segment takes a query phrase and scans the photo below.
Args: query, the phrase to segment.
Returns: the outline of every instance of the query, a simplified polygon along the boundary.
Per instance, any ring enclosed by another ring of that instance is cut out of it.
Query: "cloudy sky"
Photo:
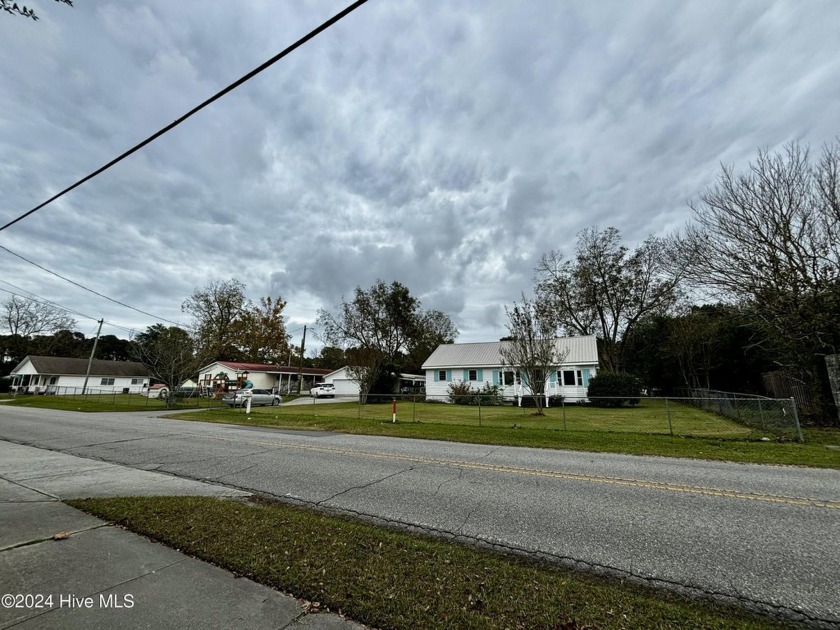
[[[839,2],[798,0],[476,1],[371,0],[344,20],[128,159],[1,233],[0,246],[86,287],[151,315],[114,304],[0,249],[0,297],[33,294],[74,310],[81,332],[93,336],[100,316],[107,321],[102,333],[125,337],[160,320],[186,322],[180,304],[197,288],[236,276],[247,285],[249,297],[280,296],[287,301],[287,326],[299,344],[302,326],[377,279],[402,282],[427,307],[447,312],[461,331],[459,341],[488,341],[506,334],[504,307],[531,290],[536,260],[552,248],[572,253],[577,233],[588,226],[617,226],[628,245],[678,229],[690,219],[686,202],[714,181],[722,163],[743,168],[761,147],[773,150],[794,139],[818,148],[840,134]],[[24,0],[42,17],[38,22],[0,13],[0,222],[9,222],[114,158],[271,57],[349,4],[349,0],[224,2],[75,0],[73,8],[47,0]]]

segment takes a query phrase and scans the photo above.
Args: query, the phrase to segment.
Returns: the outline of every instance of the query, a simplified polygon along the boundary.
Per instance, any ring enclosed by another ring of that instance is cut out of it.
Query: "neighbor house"
[[[151,383],[148,371],[140,362],[97,360],[93,360],[88,374],[88,359],[44,356],[26,356],[10,373],[12,390],[19,393],[70,395],[81,393],[86,383],[86,391],[92,392],[123,393],[139,393]]]
[[[323,382],[335,385],[335,392],[336,396],[359,396],[360,392],[360,388],[359,383],[350,376],[348,365],[326,374],[323,378]],[[424,375],[401,373],[399,384],[399,393],[414,393],[422,390],[425,382]]]
[[[449,384],[469,382],[473,389],[481,390],[485,385],[498,386],[504,398],[520,398],[532,394],[526,378],[516,367],[506,364],[502,356],[502,347],[512,342],[501,341],[495,342],[453,344],[440,345],[424,363],[422,367],[425,372],[427,398],[445,400],[449,392]],[[560,364],[552,367],[548,374],[545,392],[547,396],[562,395],[566,401],[574,402],[586,400],[589,379],[597,373],[598,367],[597,343],[594,336],[560,337],[556,342],[558,354],[565,357]]]
[[[251,381],[254,388],[271,390],[282,393],[296,393],[298,389],[298,379],[302,380],[299,392],[306,393],[313,383],[322,381],[323,377],[332,370],[326,369],[291,366],[223,361],[216,361],[200,369],[198,385],[202,390],[210,392],[235,388],[242,384],[246,379]]]

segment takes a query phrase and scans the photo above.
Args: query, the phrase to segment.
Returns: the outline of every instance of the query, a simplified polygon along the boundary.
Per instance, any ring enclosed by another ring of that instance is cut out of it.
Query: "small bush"
[[[505,403],[501,395],[501,388],[497,385],[493,385],[486,382],[480,390],[472,388],[469,382],[463,381],[455,383],[449,383],[448,388],[448,395],[449,401],[455,404],[464,405],[498,406]]]
[[[626,403],[632,406],[638,405],[641,395],[641,387],[637,378],[626,373],[610,374],[600,373],[590,379],[588,387],[588,397],[593,405],[601,407],[620,407]]]

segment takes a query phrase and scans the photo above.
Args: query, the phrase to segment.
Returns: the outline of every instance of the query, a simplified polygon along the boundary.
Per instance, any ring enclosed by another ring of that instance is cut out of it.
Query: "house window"
[[[510,386],[514,385],[515,381],[515,375],[513,371],[505,371],[504,374],[504,386]]]
[[[134,378],[136,379],[131,379],[131,383],[132,385],[136,385],[140,384],[140,379],[138,379]]]
[[[116,379],[112,378],[102,378],[101,381],[101,385],[114,385]]]
[[[438,373],[438,380],[441,381],[446,381],[446,370],[440,370]]]
[[[49,384],[51,385],[55,385],[57,382],[58,377],[56,376],[52,376],[51,378],[50,376]]]
[[[471,381],[477,381],[478,379],[477,374],[477,370],[473,369],[472,369],[468,371],[468,380]]]
[[[565,386],[583,386],[583,380],[581,370],[565,370],[558,373],[558,381]]]

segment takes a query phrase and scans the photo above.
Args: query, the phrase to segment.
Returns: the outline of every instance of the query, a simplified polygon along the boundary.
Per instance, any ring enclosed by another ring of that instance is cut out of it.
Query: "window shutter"
[[[483,370],[481,369],[477,369],[477,379],[475,379],[479,382],[482,382],[483,380]]]
[[[584,387],[588,387],[590,376],[590,369],[588,368],[583,368],[582,371],[583,385]]]

